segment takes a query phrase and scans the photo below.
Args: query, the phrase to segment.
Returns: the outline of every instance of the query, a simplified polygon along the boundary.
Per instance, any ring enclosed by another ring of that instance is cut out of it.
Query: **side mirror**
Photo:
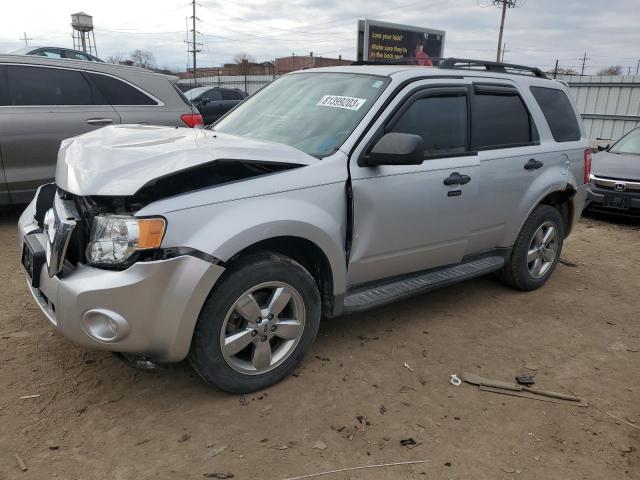
[[[608,151],[610,147],[610,144],[609,144],[602,146],[603,145],[598,145],[597,147],[598,151]]]
[[[403,133],[392,132],[384,135],[362,159],[359,166],[399,165],[419,165],[423,163],[424,159],[424,143],[422,137],[418,135]]]

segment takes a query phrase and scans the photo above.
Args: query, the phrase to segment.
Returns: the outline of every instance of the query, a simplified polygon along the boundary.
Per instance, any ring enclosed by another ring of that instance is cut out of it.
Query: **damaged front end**
[[[302,166],[293,164],[231,160],[218,160],[161,177],[148,182],[133,195],[113,196],[98,195],[79,196],[48,184],[37,200],[43,206],[38,209],[38,223],[43,224],[45,212],[53,203],[53,195],[57,192],[58,196],[66,201],[73,201],[77,213],[76,226],[71,234],[66,250],[65,259],[71,267],[81,263],[108,269],[125,269],[139,261],[165,260],[185,253],[183,248],[160,248],[166,223],[162,217],[136,217],[136,213],[149,204],[166,198],[284,171]]]

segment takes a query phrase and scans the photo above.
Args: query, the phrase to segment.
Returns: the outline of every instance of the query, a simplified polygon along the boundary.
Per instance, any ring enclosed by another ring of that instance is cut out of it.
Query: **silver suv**
[[[53,180],[57,155],[61,140],[109,125],[125,123],[143,123],[172,126],[187,126],[202,125],[202,118],[175,85],[177,78],[155,73],[145,69],[94,62],[41,58],[37,56],[0,55],[0,204],[29,202],[39,185]]]
[[[493,271],[518,290],[533,290],[543,285],[554,271],[565,238],[582,213],[591,155],[582,124],[564,84],[546,78],[537,68],[449,59],[438,68],[377,65],[326,68],[295,72],[278,79],[228,114],[211,129],[164,128],[134,125],[106,128],[62,142],[54,184],[44,185],[18,221],[23,261],[31,292],[48,319],[62,333],[82,346],[114,351],[142,366],[187,358],[206,383],[234,393],[258,390],[284,378],[296,368],[316,336],[320,319],[358,312]]]

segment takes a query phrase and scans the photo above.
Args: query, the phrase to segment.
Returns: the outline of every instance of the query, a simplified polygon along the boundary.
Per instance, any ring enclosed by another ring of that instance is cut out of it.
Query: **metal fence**
[[[568,83],[572,94],[576,102],[578,110],[582,115],[589,138],[593,141],[597,139],[608,140],[616,140],[629,131],[636,127],[640,126],[640,76],[558,76],[558,78]]]
[[[195,84],[209,86],[216,86],[230,88],[237,88],[245,91],[251,95],[275,79],[277,77],[270,75],[249,75],[245,76],[220,76],[198,77]],[[178,83],[187,85],[193,82],[191,79],[180,79]]]

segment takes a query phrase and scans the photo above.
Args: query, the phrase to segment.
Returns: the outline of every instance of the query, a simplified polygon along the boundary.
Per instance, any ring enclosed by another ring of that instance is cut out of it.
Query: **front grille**
[[[593,175],[592,178],[594,185],[601,189],[614,191],[617,192],[640,192],[640,182],[636,180],[631,180],[617,179],[609,177],[597,176]],[[624,185],[624,189],[619,191],[616,187],[617,184],[621,184]]]

